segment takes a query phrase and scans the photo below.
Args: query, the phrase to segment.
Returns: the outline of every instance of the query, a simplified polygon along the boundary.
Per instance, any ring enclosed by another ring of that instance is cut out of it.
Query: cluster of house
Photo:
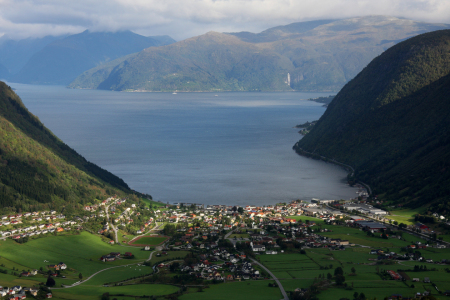
[[[273,221],[279,223],[294,223],[297,221],[288,217],[296,215],[313,215],[333,220],[337,217],[342,217],[342,213],[338,210],[334,210],[329,208],[319,208],[316,203],[306,203],[299,201],[294,201],[288,204],[261,206],[249,206],[241,207],[221,205],[207,205],[206,208],[201,205],[194,205],[194,209],[187,211],[183,211],[179,209],[172,209],[162,212],[158,210],[155,212],[157,216],[157,221],[167,221],[175,223],[185,222],[190,223],[201,221],[212,226],[223,224],[223,229],[229,230],[233,227],[238,226],[246,227],[243,223],[243,219],[252,222],[260,223],[265,220]],[[191,203],[189,207],[193,207]],[[179,205],[176,207],[183,207]]]
[[[11,221],[1,221],[0,226],[7,226],[5,231],[0,231],[0,237],[10,237],[14,239],[19,239],[21,238],[35,235],[59,232],[66,230],[70,230],[75,225],[78,223],[74,221],[57,221],[65,219],[65,216],[61,214],[56,216],[56,211],[46,211],[42,212],[25,213],[7,216],[3,216],[2,219],[7,218]],[[41,222],[43,221],[48,223],[42,224],[31,225],[26,227],[21,227],[15,224],[23,224],[23,218],[27,218],[32,216],[32,220],[26,220],[32,222]]]
[[[50,269],[60,270],[64,270],[67,269],[67,265],[65,263],[61,262],[57,264],[53,264],[46,266]]]
[[[417,253],[411,253],[411,252],[403,254],[399,254],[395,252],[384,252],[383,250],[379,249],[372,249],[369,253],[373,255],[377,255],[377,259],[370,259],[373,260],[383,260],[387,259],[394,260],[414,260],[422,262],[433,263],[435,262],[431,259],[427,259],[421,255]],[[427,248],[427,245],[419,244],[417,245],[412,245],[408,246],[408,248],[415,249],[423,249]],[[439,263],[447,264],[445,263],[448,263],[444,260]]]
[[[4,287],[0,286],[0,297],[5,297],[5,299],[12,300],[17,300],[26,299],[27,297],[27,293],[31,294],[32,296],[36,297],[38,293],[38,289],[26,287],[17,286],[9,287]],[[47,293],[45,298],[52,298],[52,293]]]
[[[86,205],[84,208],[84,210],[89,211],[95,211],[99,209],[101,205],[102,206],[105,206],[111,202],[114,201],[115,203],[119,205],[127,201],[125,200],[127,199],[121,199],[113,197],[110,197],[105,200],[103,200],[100,204]]]
[[[57,211],[45,211],[39,212],[34,212],[21,213],[10,215],[5,215],[1,216],[0,225],[1,226],[5,226],[19,224],[23,223],[23,219],[28,218],[26,219],[31,218],[31,220],[36,222],[45,221],[49,221],[57,219],[63,219],[66,217],[63,215],[56,215]]]
[[[250,262],[246,260],[246,256],[238,254],[231,254],[225,249],[219,249],[210,254],[204,254],[200,255],[200,262],[193,265],[186,265],[181,267],[181,272],[187,272],[191,275],[208,280],[238,280],[257,279],[260,275],[259,271],[254,269]],[[211,264],[211,262],[215,262],[220,259],[224,261],[222,264]],[[159,264],[158,268],[164,267],[164,264]]]

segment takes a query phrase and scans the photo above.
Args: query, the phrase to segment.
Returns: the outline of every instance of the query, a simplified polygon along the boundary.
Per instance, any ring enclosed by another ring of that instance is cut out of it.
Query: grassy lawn
[[[276,287],[268,287],[268,283],[274,281],[270,280],[260,280],[258,281],[248,281],[224,283],[224,284],[211,285],[202,292],[197,292],[197,289],[189,289],[190,293],[181,296],[177,299],[184,300],[200,300],[204,299],[211,300],[211,299],[218,300],[230,300],[228,299],[238,300],[258,299],[265,300],[282,299],[281,291]]]
[[[155,252],[153,255],[151,260],[149,261],[153,264],[152,265],[161,261],[169,259],[173,260],[181,258],[182,259],[189,253],[191,252],[187,251],[166,251],[167,255],[156,256],[156,254],[160,254],[163,252]]]
[[[133,265],[131,266],[125,266],[112,269],[104,271],[95,276],[84,284],[81,286],[90,285],[102,285],[108,283],[112,283],[129,279],[153,273],[153,269],[149,266],[140,265],[142,266]]]
[[[141,201],[146,204],[147,207],[150,207],[150,204],[154,209],[165,210],[166,210],[165,206],[166,204],[158,202],[143,198],[141,198]]]
[[[325,225],[323,228],[327,228],[333,232],[324,232],[318,234],[332,238],[339,238],[345,240],[349,240],[349,242],[357,245],[361,245],[376,248],[403,247],[418,241],[422,243],[426,243],[426,241],[420,238],[407,233],[403,233],[403,237],[406,241],[401,240],[396,238],[383,239],[379,236],[380,234],[376,232],[375,237],[369,237],[366,232],[355,228],[347,227]]]
[[[230,238],[234,238],[236,237],[237,239],[242,238],[249,238],[249,234],[232,234],[228,237]]]
[[[153,245],[153,246],[162,244],[162,243],[168,239],[168,237],[158,236],[145,236],[133,241],[134,242],[130,245],[138,244],[142,245]]]
[[[299,216],[295,215],[297,216],[288,216],[287,218],[293,219],[298,221],[300,220],[304,222],[302,223],[306,223],[307,219],[309,221],[311,221],[318,223],[316,224],[323,223],[325,222],[321,219],[313,217],[302,215]]]
[[[130,260],[122,259],[112,262],[103,262],[99,260],[100,257],[111,252],[122,252],[131,251],[127,248],[116,245],[109,245],[101,241],[99,237],[85,232],[80,233],[82,234],[69,236],[54,236],[33,240],[23,244],[19,244],[9,239],[1,242],[0,247],[0,251],[2,258],[7,260],[10,265],[19,265],[24,267],[18,270],[38,269],[42,266],[45,271],[48,264],[56,264],[63,261],[69,268],[65,271],[68,275],[82,273],[85,278],[95,272],[110,266],[124,265],[132,263],[137,263],[148,258],[149,253],[144,251],[131,250],[136,258]]]
[[[387,215],[386,218],[388,218],[398,222],[401,223],[408,225],[414,224],[414,215],[420,213],[420,209],[402,209],[400,210],[396,210],[390,211],[391,215]]]
[[[140,284],[136,285],[121,286],[109,287],[104,287],[100,285],[83,285],[72,288],[57,290],[52,291],[56,297],[66,298],[70,299],[79,299],[78,296],[82,296],[101,295],[107,292],[112,295],[116,294],[120,294],[137,296],[141,296],[145,295],[148,296],[152,295],[157,296],[171,294],[177,292],[178,288],[174,286],[169,285],[155,284]],[[98,296],[92,299],[99,299]],[[75,298],[72,298],[71,295],[75,296]]]

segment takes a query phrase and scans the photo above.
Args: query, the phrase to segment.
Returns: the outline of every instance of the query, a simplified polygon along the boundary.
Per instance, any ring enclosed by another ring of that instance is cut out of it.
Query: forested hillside
[[[63,205],[76,206],[80,204],[90,202],[95,198],[102,199],[112,194],[124,195],[132,192],[123,180],[90,162],[85,159],[51,133],[39,120],[27,110],[20,99],[9,86],[0,81],[0,210],[20,210],[29,211],[44,207],[53,208]]]
[[[368,16],[339,20],[323,20],[297,23],[271,28],[260,33],[241,32],[237,33],[225,33],[211,32],[166,46],[148,49],[85,72],[69,85],[73,88],[83,88],[138,91],[322,91],[338,91],[355,76],[375,57],[396,43],[420,33],[450,28],[448,24],[432,24],[385,16]]]
[[[381,199],[416,207],[426,205],[431,205],[443,212],[450,212],[450,116],[450,29],[420,35],[400,43],[394,46],[375,59],[337,94],[322,117],[310,132],[293,147],[299,153],[306,151],[349,164],[355,168],[355,178],[367,183],[372,187],[374,195],[378,195]]]

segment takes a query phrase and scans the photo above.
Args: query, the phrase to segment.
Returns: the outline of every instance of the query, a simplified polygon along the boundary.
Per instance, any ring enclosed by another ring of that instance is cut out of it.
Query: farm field
[[[223,284],[211,285],[202,292],[198,292],[195,288],[189,290],[189,293],[182,295],[177,299],[184,300],[212,300],[210,299],[219,300],[230,300],[228,299],[238,300],[258,299],[265,300],[282,299],[281,291],[276,287],[268,287],[268,283],[274,281],[270,280],[260,280],[258,281],[253,281],[231,282]]]
[[[52,236],[44,238],[32,240],[24,244],[18,244],[9,239],[5,240],[0,243],[0,252],[2,257],[10,261],[23,266],[27,269],[38,269],[42,267],[45,269],[48,264],[56,264],[63,261],[68,267],[67,272],[71,271],[77,274],[82,273],[85,278],[94,273],[109,266],[116,266],[142,262],[148,258],[149,253],[144,251],[140,251],[115,245],[110,245],[102,242],[100,238],[87,232],[83,232],[78,235],[66,236]],[[111,262],[103,262],[99,260],[101,256],[113,252],[125,252],[132,251],[136,258],[130,260],[122,259]]]
[[[334,276],[334,272],[337,267],[342,267],[348,288],[334,286],[329,286],[316,295],[319,300],[331,300],[343,298],[353,299],[354,292],[363,293],[369,299],[381,299],[392,294],[401,294],[405,296],[413,296],[416,291],[422,292],[427,288],[436,296],[437,292],[431,284],[415,283],[415,287],[411,288],[413,277],[419,277],[422,281],[424,277],[430,277],[431,281],[436,284],[441,291],[450,290],[450,275],[446,265],[439,265],[415,261],[393,261],[386,265],[379,261],[377,265],[377,255],[370,254],[370,249],[381,249],[387,252],[401,253],[401,248],[419,242],[427,244],[425,240],[404,232],[401,239],[395,238],[383,239],[377,235],[373,237],[358,229],[352,227],[325,225],[319,219],[316,223],[321,226],[313,227],[315,232],[319,229],[328,229],[332,232],[320,232],[319,234],[327,237],[348,240],[356,245],[352,247],[347,247],[343,250],[331,250],[327,248],[313,248],[305,249],[305,254],[291,253],[272,255],[259,255],[258,260],[262,263],[279,278],[286,291],[292,291],[298,288],[308,288],[315,282],[319,282],[328,276]],[[385,279],[381,274],[385,270],[392,270],[396,271],[409,269],[413,269],[415,265],[427,265],[428,269],[436,267],[436,271],[416,272],[405,272],[411,278],[405,282]],[[419,250],[423,257],[437,261],[444,259],[450,259],[450,254],[448,249],[427,248]]]
[[[286,218],[297,220],[297,221],[301,220],[302,222],[311,221],[318,223],[320,222],[323,223],[323,221],[322,220],[315,217],[313,217],[302,215],[297,215],[293,216],[289,216]]]
[[[366,232],[355,228],[340,226],[323,225],[322,228],[326,228],[332,231],[330,232],[324,232],[319,234],[331,238],[336,238],[348,241],[357,245],[361,245],[371,247],[379,248],[400,247],[404,247],[417,242],[425,243],[427,242],[423,239],[407,233],[403,233],[402,238],[405,240],[402,240],[395,238],[382,239],[379,233],[373,237],[369,237]]]
[[[47,265],[64,262],[69,268],[60,272],[68,278],[55,277],[55,287],[59,287],[63,284],[70,285],[79,281],[78,275],[82,273],[84,279],[96,271],[104,270],[79,286],[53,290],[54,295],[53,299],[83,299],[87,300],[94,299],[98,300],[100,295],[106,292],[131,296],[151,295],[156,296],[166,295],[177,292],[178,288],[170,285],[156,284],[105,287],[104,284],[116,282],[154,273],[151,267],[138,264],[149,258],[151,252],[115,245],[110,245],[102,242],[101,238],[83,231],[80,235],[66,236],[53,236],[32,240],[23,244],[19,244],[9,239],[0,242],[0,269],[10,271],[16,269],[18,273],[22,270],[39,269],[47,270]],[[33,277],[21,278],[17,276],[8,274],[0,274],[0,286],[10,286],[14,285],[27,286],[34,286],[47,281],[47,276],[39,274]],[[136,259],[121,259],[111,262],[103,262],[99,260],[100,256],[113,252],[123,252],[131,251],[135,255]],[[154,256],[151,263],[155,263],[164,260],[187,255],[186,251],[169,252],[159,257]]]
[[[407,225],[410,225],[414,223],[414,215],[420,213],[420,210],[414,209],[403,209],[399,210],[396,210],[390,211],[390,215],[388,215],[385,217],[391,219],[400,223],[403,223]]]
[[[166,241],[168,238],[169,237],[159,236],[144,236],[134,240],[133,241],[130,245],[145,245],[154,246],[159,245]]]
[[[77,297],[81,296],[101,295],[107,292],[111,294],[111,295],[120,294],[136,296],[140,296],[144,295],[149,296],[157,296],[171,294],[176,292],[179,290],[176,286],[157,284],[140,284],[136,285],[122,286],[104,287],[100,285],[91,285],[83,285],[72,288],[67,289],[55,290],[53,291],[56,297],[66,298],[73,299],[80,299],[78,298],[71,298],[71,294]],[[98,296],[93,299],[99,299]]]

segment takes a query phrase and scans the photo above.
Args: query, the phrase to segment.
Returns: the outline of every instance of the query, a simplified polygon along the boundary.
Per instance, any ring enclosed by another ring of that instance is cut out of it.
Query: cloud
[[[88,29],[94,31],[106,31],[129,30],[146,35],[156,35],[167,34],[177,39],[182,39],[212,30],[223,32],[236,31],[245,31],[259,32],[270,27],[294,22],[321,19],[334,19],[368,15],[388,15],[408,18],[420,21],[450,23],[450,1],[442,0],[280,0],[115,0],[102,1],[86,0],[69,1],[65,0],[0,0],[0,33],[13,37],[42,36],[50,34],[75,33]]]

